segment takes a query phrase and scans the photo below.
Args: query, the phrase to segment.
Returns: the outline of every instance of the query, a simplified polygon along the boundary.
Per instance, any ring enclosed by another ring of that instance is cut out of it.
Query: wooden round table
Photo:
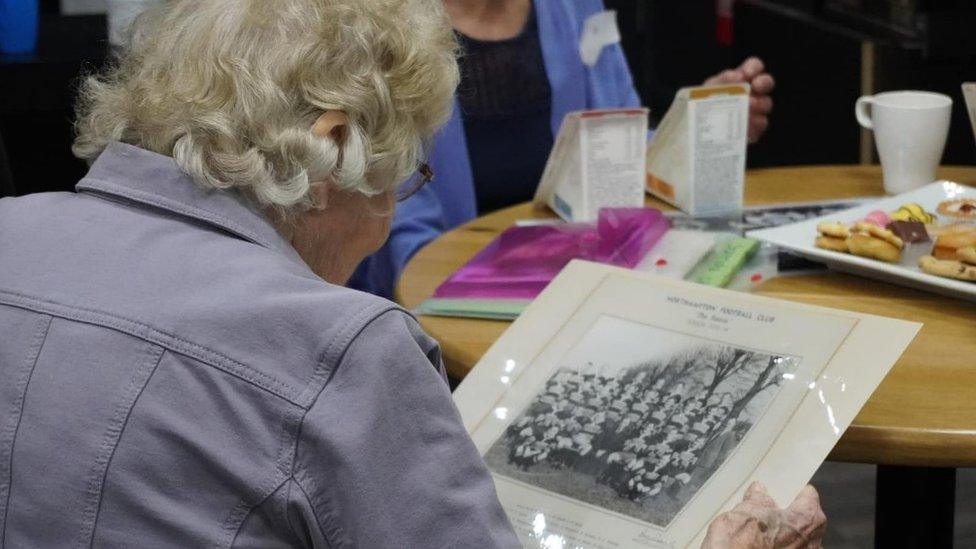
[[[913,534],[904,528],[913,525],[935,545],[941,545],[932,533],[947,530],[951,547],[955,468],[976,466],[976,304],[843,274],[830,272],[777,278],[763,283],[755,292],[770,297],[915,321],[925,323],[922,330],[852,423],[829,456],[830,460],[879,464],[876,547],[882,540],[903,541]],[[410,310],[432,294],[437,286],[516,220],[553,217],[553,213],[522,204],[484,216],[445,234],[420,251],[407,266],[396,289],[396,300]],[[746,178],[746,205],[754,205],[884,195],[879,166],[819,166],[750,170]],[[501,321],[420,316],[420,321],[427,332],[439,341],[451,376],[462,379],[510,323]],[[976,185],[976,167],[942,167],[938,177]],[[670,208],[652,199],[647,203],[666,210]],[[911,501],[909,508],[894,502]]]

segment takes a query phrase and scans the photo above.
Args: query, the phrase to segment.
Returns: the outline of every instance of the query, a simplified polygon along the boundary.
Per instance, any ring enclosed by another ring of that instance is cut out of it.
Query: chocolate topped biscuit
[[[906,243],[926,242],[930,240],[925,224],[917,221],[893,221],[885,227],[900,238]]]

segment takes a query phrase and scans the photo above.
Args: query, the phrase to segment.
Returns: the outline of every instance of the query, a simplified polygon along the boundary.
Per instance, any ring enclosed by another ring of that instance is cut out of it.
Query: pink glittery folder
[[[659,210],[648,208],[606,208],[601,210],[595,227],[592,223],[577,223],[516,227],[507,229],[471,260],[437,288],[433,297],[441,299],[534,299],[571,260],[580,259],[632,268],[640,262],[646,254],[668,230],[668,221]]]

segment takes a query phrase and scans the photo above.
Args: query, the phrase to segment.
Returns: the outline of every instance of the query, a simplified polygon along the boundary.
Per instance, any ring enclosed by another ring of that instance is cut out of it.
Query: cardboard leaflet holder
[[[646,161],[646,188],[649,193],[696,217],[713,217],[737,213],[742,210],[747,138],[750,87],[746,84],[684,88],[680,90],[657,130],[647,150]]]
[[[595,221],[602,207],[642,207],[644,203],[644,158],[647,141],[647,108],[580,111],[569,113],[563,120],[536,194],[534,202],[540,206],[548,206],[566,221],[579,222]]]

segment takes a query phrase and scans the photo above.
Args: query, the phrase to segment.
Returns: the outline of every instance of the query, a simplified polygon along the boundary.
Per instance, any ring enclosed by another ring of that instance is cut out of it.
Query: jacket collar
[[[195,182],[178,166],[173,158],[122,143],[115,142],[108,145],[92,165],[88,173],[76,186],[77,191],[117,197],[163,210],[175,215],[200,221],[217,227],[238,237],[272,250],[278,251],[304,264],[292,246],[281,235],[261,212],[236,190],[207,190]]]

